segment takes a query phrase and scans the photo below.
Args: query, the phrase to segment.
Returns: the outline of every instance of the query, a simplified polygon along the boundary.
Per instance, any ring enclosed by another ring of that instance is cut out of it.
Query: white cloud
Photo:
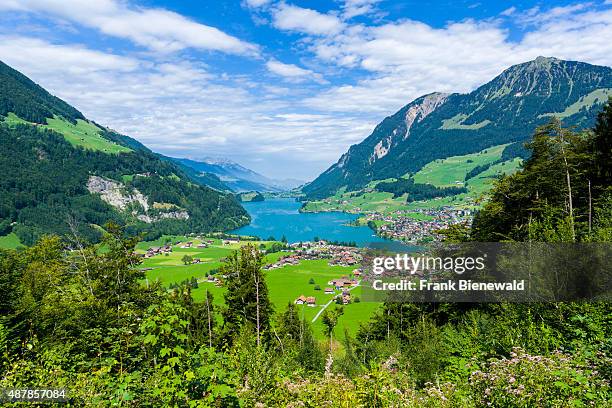
[[[516,7],[512,6],[513,7],[510,7],[501,12],[500,15],[505,16],[510,16],[514,14],[517,10]]]
[[[293,31],[314,35],[328,35],[335,34],[341,31],[344,26],[343,22],[336,16],[331,14],[324,14],[315,10],[289,5],[282,3],[278,8],[273,11],[273,23],[275,27],[282,30]]]
[[[286,64],[274,59],[270,59],[266,64],[267,69],[274,74],[281,76],[288,80],[303,82],[301,81],[311,80],[320,83],[327,83],[320,74],[308,69],[305,69],[293,64]]]
[[[254,8],[259,8],[267,5],[272,1],[270,0],[245,0],[245,4],[249,7]]]
[[[590,3],[581,3],[565,6],[557,6],[544,11],[538,6],[534,7],[523,12],[519,12],[515,9],[511,14],[505,14],[514,16],[516,22],[525,25],[538,25],[562,18],[571,18],[579,12],[590,9],[594,4]]]
[[[358,16],[371,13],[375,10],[375,5],[381,1],[379,0],[345,0],[343,7],[343,19],[349,19]]]
[[[125,2],[117,0],[98,0],[92,1],[70,0],[22,0],[18,2],[13,0],[0,0],[0,10],[11,10],[32,12],[47,16],[52,16],[68,20],[74,23],[97,29],[103,33],[115,37],[126,38],[139,45],[158,52],[171,52],[189,48],[218,51],[235,54],[248,55],[255,55],[259,52],[257,46],[227,34],[216,28],[198,23],[174,12],[158,8],[136,8],[128,6]]]
[[[85,75],[103,71],[122,72],[133,72],[142,67],[141,62],[136,59],[118,55],[106,53],[89,49],[76,45],[55,45],[39,39],[13,36],[1,36],[0,41],[0,57],[4,60],[18,66],[27,66],[35,69],[35,74],[48,76]],[[34,56],[39,60],[38,64],[30,60]]]

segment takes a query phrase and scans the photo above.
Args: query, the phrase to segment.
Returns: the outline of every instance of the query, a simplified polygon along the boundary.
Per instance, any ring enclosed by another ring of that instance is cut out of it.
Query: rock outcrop
[[[143,194],[137,189],[128,187],[122,183],[117,181],[98,176],[90,176],[87,183],[87,188],[90,193],[95,194],[99,194],[102,200],[112,206],[121,211],[128,211],[139,220],[148,223],[152,223],[164,219],[188,219],[189,215],[187,211],[178,207],[171,205],[165,210],[154,209],[150,206],[148,197]]]

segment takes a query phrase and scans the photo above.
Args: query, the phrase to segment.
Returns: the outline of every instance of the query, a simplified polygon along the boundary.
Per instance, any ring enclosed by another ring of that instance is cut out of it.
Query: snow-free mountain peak
[[[556,117],[570,125],[585,128],[593,125],[596,114],[612,93],[612,71],[610,67],[592,65],[584,62],[567,61],[551,57],[539,57],[534,60],[512,66],[493,79],[467,94],[449,94],[433,93],[419,97],[382,121],[364,141],[349,148],[336,163],[303,189],[309,198],[319,198],[332,195],[342,187],[352,190],[361,188],[371,181],[400,176],[415,172],[433,160],[477,152],[492,146],[508,144],[504,157],[522,154],[522,143],[530,138],[535,128]]]

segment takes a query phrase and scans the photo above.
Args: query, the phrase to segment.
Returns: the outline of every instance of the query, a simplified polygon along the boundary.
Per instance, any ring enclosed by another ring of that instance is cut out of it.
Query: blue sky
[[[612,66],[612,0],[581,2],[559,1],[401,1],[365,0],[307,1],[246,0],[236,1],[88,0],[0,0],[0,59],[34,79],[38,83],[80,109],[90,119],[136,138],[154,150],[170,155],[189,158],[226,157],[271,177],[311,179],[332,164],[351,145],[364,139],[379,121],[423,94],[434,92],[467,92],[497,76],[504,68],[542,55]]]

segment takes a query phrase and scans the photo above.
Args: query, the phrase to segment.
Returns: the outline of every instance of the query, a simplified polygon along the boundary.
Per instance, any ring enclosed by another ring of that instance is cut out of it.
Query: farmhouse
[[[327,294],[332,294],[334,293],[334,289],[331,287],[327,287],[324,289],[324,293]]]
[[[295,301],[294,303],[297,304],[301,304],[299,305],[306,303],[307,300],[305,296],[304,295],[300,295]]]
[[[306,300],[307,305],[312,307],[316,305],[316,301],[315,297],[307,297]]]
[[[333,286],[337,289],[340,289],[352,287],[357,285],[357,281],[355,279],[351,279],[344,277],[342,278],[333,280],[328,282],[328,284]]]
[[[220,286],[221,281],[216,277],[212,275],[208,275],[207,278],[207,282],[214,283]]]
[[[228,245],[241,242],[240,241],[239,238],[231,237],[230,237],[223,239],[222,242],[223,245]]]

